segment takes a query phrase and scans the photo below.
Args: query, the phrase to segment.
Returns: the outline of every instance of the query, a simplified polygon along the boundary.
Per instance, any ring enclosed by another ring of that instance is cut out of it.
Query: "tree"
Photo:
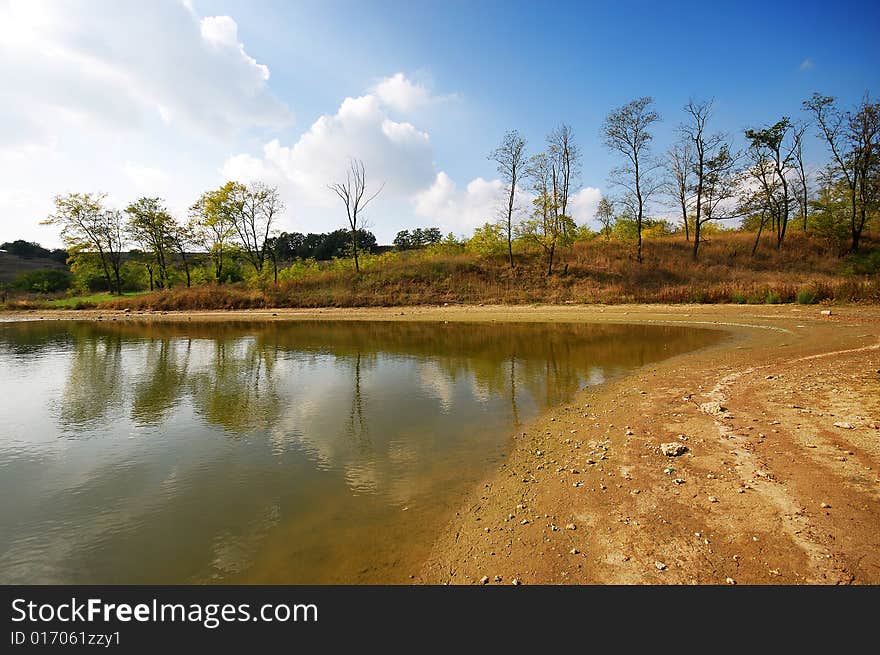
[[[163,289],[169,286],[168,269],[168,261],[170,253],[174,247],[173,242],[177,225],[166,209],[161,199],[143,197],[128,205],[124,211],[128,216],[128,230],[133,241],[141,247],[148,259],[148,270],[150,274],[150,288],[153,289],[153,273],[154,267],[158,274],[157,287]]]
[[[805,234],[808,229],[809,195],[809,189],[807,176],[805,168],[803,152],[803,138],[807,128],[807,125],[798,125],[793,131],[794,149],[793,153],[794,161],[794,166],[796,177],[795,193],[802,223],[802,229]]]
[[[732,153],[725,136],[721,133],[708,133],[707,124],[712,112],[713,101],[697,102],[691,100],[684,108],[689,117],[689,121],[678,128],[685,141],[691,143],[691,169],[693,173],[693,180],[685,192],[692,192],[694,201],[694,238],[692,256],[695,261],[698,257],[702,228],[707,222],[731,217],[718,216],[718,211],[725,203],[733,198],[736,190],[735,167],[738,156]],[[682,202],[682,208],[686,215],[686,203]]]
[[[624,202],[631,205],[636,220],[637,232],[637,260],[642,263],[642,229],[646,204],[659,187],[652,174],[658,164],[650,159],[651,126],[660,119],[659,114],[650,108],[653,102],[652,97],[643,97],[632,101],[613,111],[607,116],[602,129],[606,147],[623,155],[626,164],[613,170],[611,176],[612,183],[625,189]]]
[[[680,208],[682,216],[682,223],[686,238],[686,242],[690,240],[689,229],[689,205],[692,186],[692,177],[694,165],[694,155],[693,140],[683,134],[680,140],[668,151],[668,174],[667,189],[670,196],[674,197]]]
[[[824,139],[832,155],[832,161],[826,174],[829,184],[836,176],[844,181],[849,192],[849,220],[852,252],[858,252],[861,238],[869,213],[869,205],[877,199],[871,189],[876,188],[880,153],[880,104],[871,102],[866,95],[854,112],[844,111],[838,107],[835,98],[814,93],[812,97],[803,103],[804,109],[812,113],[819,128],[819,136]]]
[[[518,183],[523,174],[527,163],[525,149],[527,141],[515,130],[511,130],[505,134],[500,145],[490,153],[489,158],[497,163],[497,168],[502,180],[506,185],[507,204],[506,211],[506,224],[505,228],[507,240],[509,263],[512,269],[514,265],[512,248],[513,232],[513,216],[515,209],[515,196]]]
[[[368,204],[380,194],[384,187],[384,182],[374,194],[368,196],[367,191],[365,167],[362,161],[357,159],[351,159],[344,183],[335,183],[328,186],[344,203],[351,232],[351,242],[356,271],[359,272],[358,248],[358,233],[363,227],[363,220],[361,214],[366,208]]]
[[[236,231],[235,224],[237,183],[229,182],[218,189],[203,193],[198,200],[191,208],[191,223],[195,239],[208,254],[214,267],[215,282],[220,283],[223,278],[223,268],[226,257],[234,250],[232,242]]]
[[[121,279],[120,274],[122,250],[126,242],[121,213],[104,207],[105,193],[70,193],[65,195],[59,195],[54,197],[55,211],[41,224],[59,226],[61,230],[61,236],[72,256],[84,256],[91,252],[96,253],[109,290],[121,295]]]
[[[532,184],[532,189],[537,195],[533,201],[534,209],[531,217],[518,227],[519,238],[538,244],[547,256],[547,276],[552,275],[555,252],[563,232],[563,222],[564,214],[560,213],[559,202],[558,174],[555,169],[555,164],[547,153],[539,153],[530,159],[528,174]]]
[[[198,228],[191,220],[184,225],[174,224],[171,235],[171,244],[173,249],[180,257],[185,272],[187,289],[191,287],[191,273],[189,255],[189,249],[197,246],[199,241],[198,236]]]
[[[613,230],[615,221],[614,208],[613,202],[603,196],[599,202],[595,213],[595,217],[602,226],[601,231],[607,240],[610,240]]]
[[[258,275],[262,273],[266,260],[270,256],[268,242],[272,226],[285,208],[277,188],[260,182],[256,182],[248,186],[234,182],[230,188],[229,200],[232,220],[242,253]]]
[[[791,196],[790,179],[794,172],[793,157],[796,146],[793,136],[794,128],[788,117],[784,117],[770,127],[745,130],[745,136],[749,140],[753,163],[756,167],[762,187],[767,195],[770,217],[775,227],[777,249],[781,248],[786,232],[791,210]]]
[[[567,238],[572,236],[570,232],[574,227],[574,222],[570,218],[568,212],[568,204],[572,186],[580,174],[581,153],[579,148],[574,141],[574,134],[572,128],[568,125],[564,123],[551,132],[547,139],[547,152],[551,165],[551,179],[554,196],[553,211],[559,214],[559,226]]]

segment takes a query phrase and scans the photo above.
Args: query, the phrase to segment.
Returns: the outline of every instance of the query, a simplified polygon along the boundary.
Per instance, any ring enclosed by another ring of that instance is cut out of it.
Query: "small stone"
[[[825,502],[822,502],[820,506],[821,508],[825,508],[826,509],[831,507],[831,505]]]
[[[577,548],[573,548],[570,550],[570,554],[575,555],[579,554],[580,552]]]
[[[640,493],[640,489],[634,489],[631,491],[631,495],[637,495]]]
[[[523,519],[520,523],[521,525],[525,525],[530,523],[531,522],[527,519]]]
[[[845,422],[835,422],[833,426],[844,429],[854,429],[854,427],[851,423]]]
[[[660,451],[664,456],[675,457],[682,455],[687,451],[687,447],[685,445],[678,442],[670,442],[660,444]]]
[[[521,581],[517,578],[513,578],[511,582],[512,585],[517,586],[521,585]]]
[[[575,524],[574,523],[570,523],[565,526],[566,531],[567,530],[576,530],[577,528]]]
[[[480,584],[483,585],[484,585],[488,584],[490,580],[488,576],[483,576],[480,580]]]
[[[673,480],[674,484],[679,485],[685,484],[686,481],[683,479],[681,478],[677,478]]]
[[[500,575],[497,575],[493,577],[495,582],[500,582],[502,581],[502,577]]]
[[[713,496],[709,496],[708,499],[710,503],[717,503],[718,501],[718,499],[717,498]]]
[[[831,316],[832,314],[832,310],[828,309],[830,310],[822,310],[820,311],[820,315],[827,316]]]
[[[730,585],[735,585],[736,583],[734,579],[729,577],[726,578],[726,583]]]
[[[664,563],[660,561],[655,561],[654,566],[655,564],[655,568],[659,571],[663,571],[667,569],[667,565]]]

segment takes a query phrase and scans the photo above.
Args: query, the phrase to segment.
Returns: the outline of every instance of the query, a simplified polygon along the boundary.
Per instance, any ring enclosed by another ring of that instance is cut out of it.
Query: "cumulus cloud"
[[[216,167],[238,142],[291,124],[292,112],[269,90],[269,68],[249,55],[240,38],[236,21],[230,16],[199,16],[190,5],[172,0],[150,2],[69,0],[62,2],[35,0],[2,0],[0,8],[0,170],[5,185],[16,193],[0,193],[0,230],[12,239],[21,237],[57,243],[57,234],[36,225],[50,209],[52,196],[70,191],[108,191],[127,202],[134,194],[166,194],[170,206],[185,209],[199,190],[218,182]]]
[[[405,77],[403,73],[398,73],[385,79],[375,86],[373,90],[374,95],[384,104],[394,110],[404,113],[409,113],[427,104],[432,101],[432,97],[427,88],[420,84],[415,83]]]
[[[292,116],[286,106],[271,94],[267,86],[269,69],[249,56],[238,38],[236,22],[229,16],[199,17],[181,3],[168,1],[149,3],[120,2],[102,3],[99,8],[85,0],[60,3],[35,0],[13,0],[0,6],[0,75],[4,80],[2,98],[6,116],[19,114],[0,128],[0,147],[22,137],[23,124],[26,136],[52,138],[47,126],[141,129],[155,118],[188,129],[223,135],[249,127],[277,127],[287,124]]]
[[[437,175],[432,185],[414,196],[413,203],[416,214],[430,222],[439,224],[458,233],[466,234],[482,224],[498,220],[506,207],[506,185],[499,179],[487,180],[479,176],[461,189],[457,188],[456,183],[442,170]],[[592,223],[595,210],[601,196],[600,190],[593,187],[583,187],[573,194],[569,201],[571,216],[579,223]],[[535,196],[518,188],[516,192],[515,204],[518,209],[515,220],[521,219],[530,210]]]
[[[593,187],[583,187],[570,197],[569,202],[571,208],[570,212],[572,217],[577,223],[590,225],[594,227],[597,225],[594,217],[597,206],[602,196],[600,189]]]
[[[284,146],[277,138],[264,145],[261,158],[245,153],[229,157],[220,170],[225,178],[246,181],[261,179],[288,187],[288,192],[297,203],[323,207],[334,205],[337,201],[326,185],[343,178],[351,157],[364,161],[369,183],[376,185],[386,183],[385,195],[404,196],[417,192],[430,184],[434,176],[433,151],[429,135],[408,122],[394,120],[389,116],[387,102],[377,93],[369,93],[361,96],[344,98],[335,114],[320,116],[292,146]],[[403,82],[393,82],[393,88],[412,86],[404,77]],[[403,96],[395,96],[394,102],[405,105],[413,100],[402,101]]]

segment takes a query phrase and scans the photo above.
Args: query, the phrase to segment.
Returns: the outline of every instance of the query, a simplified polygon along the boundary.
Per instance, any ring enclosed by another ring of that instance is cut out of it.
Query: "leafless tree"
[[[692,185],[691,181],[694,167],[694,152],[692,140],[683,136],[668,152],[668,172],[669,178],[667,184],[668,193],[673,197],[680,207],[686,240],[690,241],[689,228],[689,212],[690,194]]]
[[[712,113],[713,101],[698,102],[691,100],[684,108],[690,119],[678,127],[683,139],[692,145],[692,159],[691,163],[693,174],[692,186],[694,206],[694,238],[692,254],[693,259],[698,259],[702,227],[710,221],[731,218],[719,211],[733,198],[736,190],[735,167],[738,156],[732,152],[726,136],[721,133],[708,133],[707,124]]]
[[[547,136],[547,153],[549,157],[554,196],[554,209],[563,217],[560,223],[563,232],[567,237],[571,221],[566,220],[569,216],[567,211],[571,188],[580,174],[581,152],[574,140],[574,132],[569,125],[562,123]]]
[[[607,116],[602,129],[605,145],[610,149],[623,155],[626,164],[611,171],[611,182],[625,190],[627,196],[623,201],[633,207],[636,221],[638,238],[637,253],[637,260],[642,263],[642,228],[646,204],[650,198],[661,186],[653,174],[660,164],[650,158],[650,144],[653,138],[650,130],[653,124],[661,119],[659,114],[651,108],[653,101],[652,97],[642,97],[614,110]]]
[[[794,148],[793,153],[796,178],[796,197],[802,223],[803,232],[806,233],[808,229],[809,193],[808,180],[805,169],[803,150],[803,138],[807,128],[806,124],[800,124],[795,127],[793,132]]]
[[[363,228],[363,220],[362,213],[371,201],[377,197],[384,187],[384,183],[371,195],[367,195],[367,187],[364,163],[358,159],[351,159],[345,182],[335,183],[328,186],[345,204],[349,226],[351,230],[352,246],[356,271],[359,271],[359,264],[357,242],[358,231]]]
[[[508,198],[506,210],[506,232],[510,267],[514,267],[512,248],[513,232],[513,217],[515,209],[515,197],[517,185],[524,173],[527,164],[525,148],[527,141],[515,130],[511,130],[505,134],[500,145],[490,153],[489,158],[497,163],[497,169],[502,179],[507,186],[506,191]]]

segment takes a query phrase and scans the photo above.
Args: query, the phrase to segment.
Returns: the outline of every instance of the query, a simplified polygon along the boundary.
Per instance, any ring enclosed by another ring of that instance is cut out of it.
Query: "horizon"
[[[828,9],[820,2],[711,9],[711,24],[691,38],[688,27],[702,10],[696,3],[676,3],[674,7],[639,6],[640,21],[627,23],[632,6],[556,3],[550,8],[518,3],[501,13],[496,3],[412,7],[388,3],[259,3],[169,0],[147,6],[135,3],[0,3],[0,69],[7,80],[0,132],[0,242],[22,239],[57,248],[62,242],[54,228],[37,225],[50,213],[54,194],[104,191],[118,208],[142,196],[160,196],[179,219],[200,194],[230,179],[277,184],[288,206],[278,228],[290,232],[329,232],[345,226],[344,209],[329,189],[351,156],[365,160],[369,182],[387,185],[370,209],[367,228],[385,245],[401,230],[432,226],[463,236],[494,217],[501,183],[488,155],[508,129],[520,130],[531,154],[543,149],[545,135],[562,122],[571,125],[583,153],[583,170],[572,199],[574,219],[593,226],[592,213],[601,194],[612,195],[607,176],[617,159],[602,146],[598,130],[608,112],[636,97],[651,96],[662,119],[656,128],[653,152],[661,155],[671,145],[687,99],[715,99],[711,129],[728,133],[737,147],[743,146],[743,129],[772,123],[784,116],[805,121],[800,103],[817,90],[851,106],[879,85],[880,51],[875,39],[880,6],[852,1]],[[805,148],[806,165],[815,173],[829,158],[823,143],[810,132]],[[566,16],[549,44],[534,39],[534,26],[554,15]],[[752,28],[784,20],[785,31],[768,54],[766,37]],[[828,36],[847,32],[847,48]],[[655,203],[652,215],[664,217],[664,209]]]

